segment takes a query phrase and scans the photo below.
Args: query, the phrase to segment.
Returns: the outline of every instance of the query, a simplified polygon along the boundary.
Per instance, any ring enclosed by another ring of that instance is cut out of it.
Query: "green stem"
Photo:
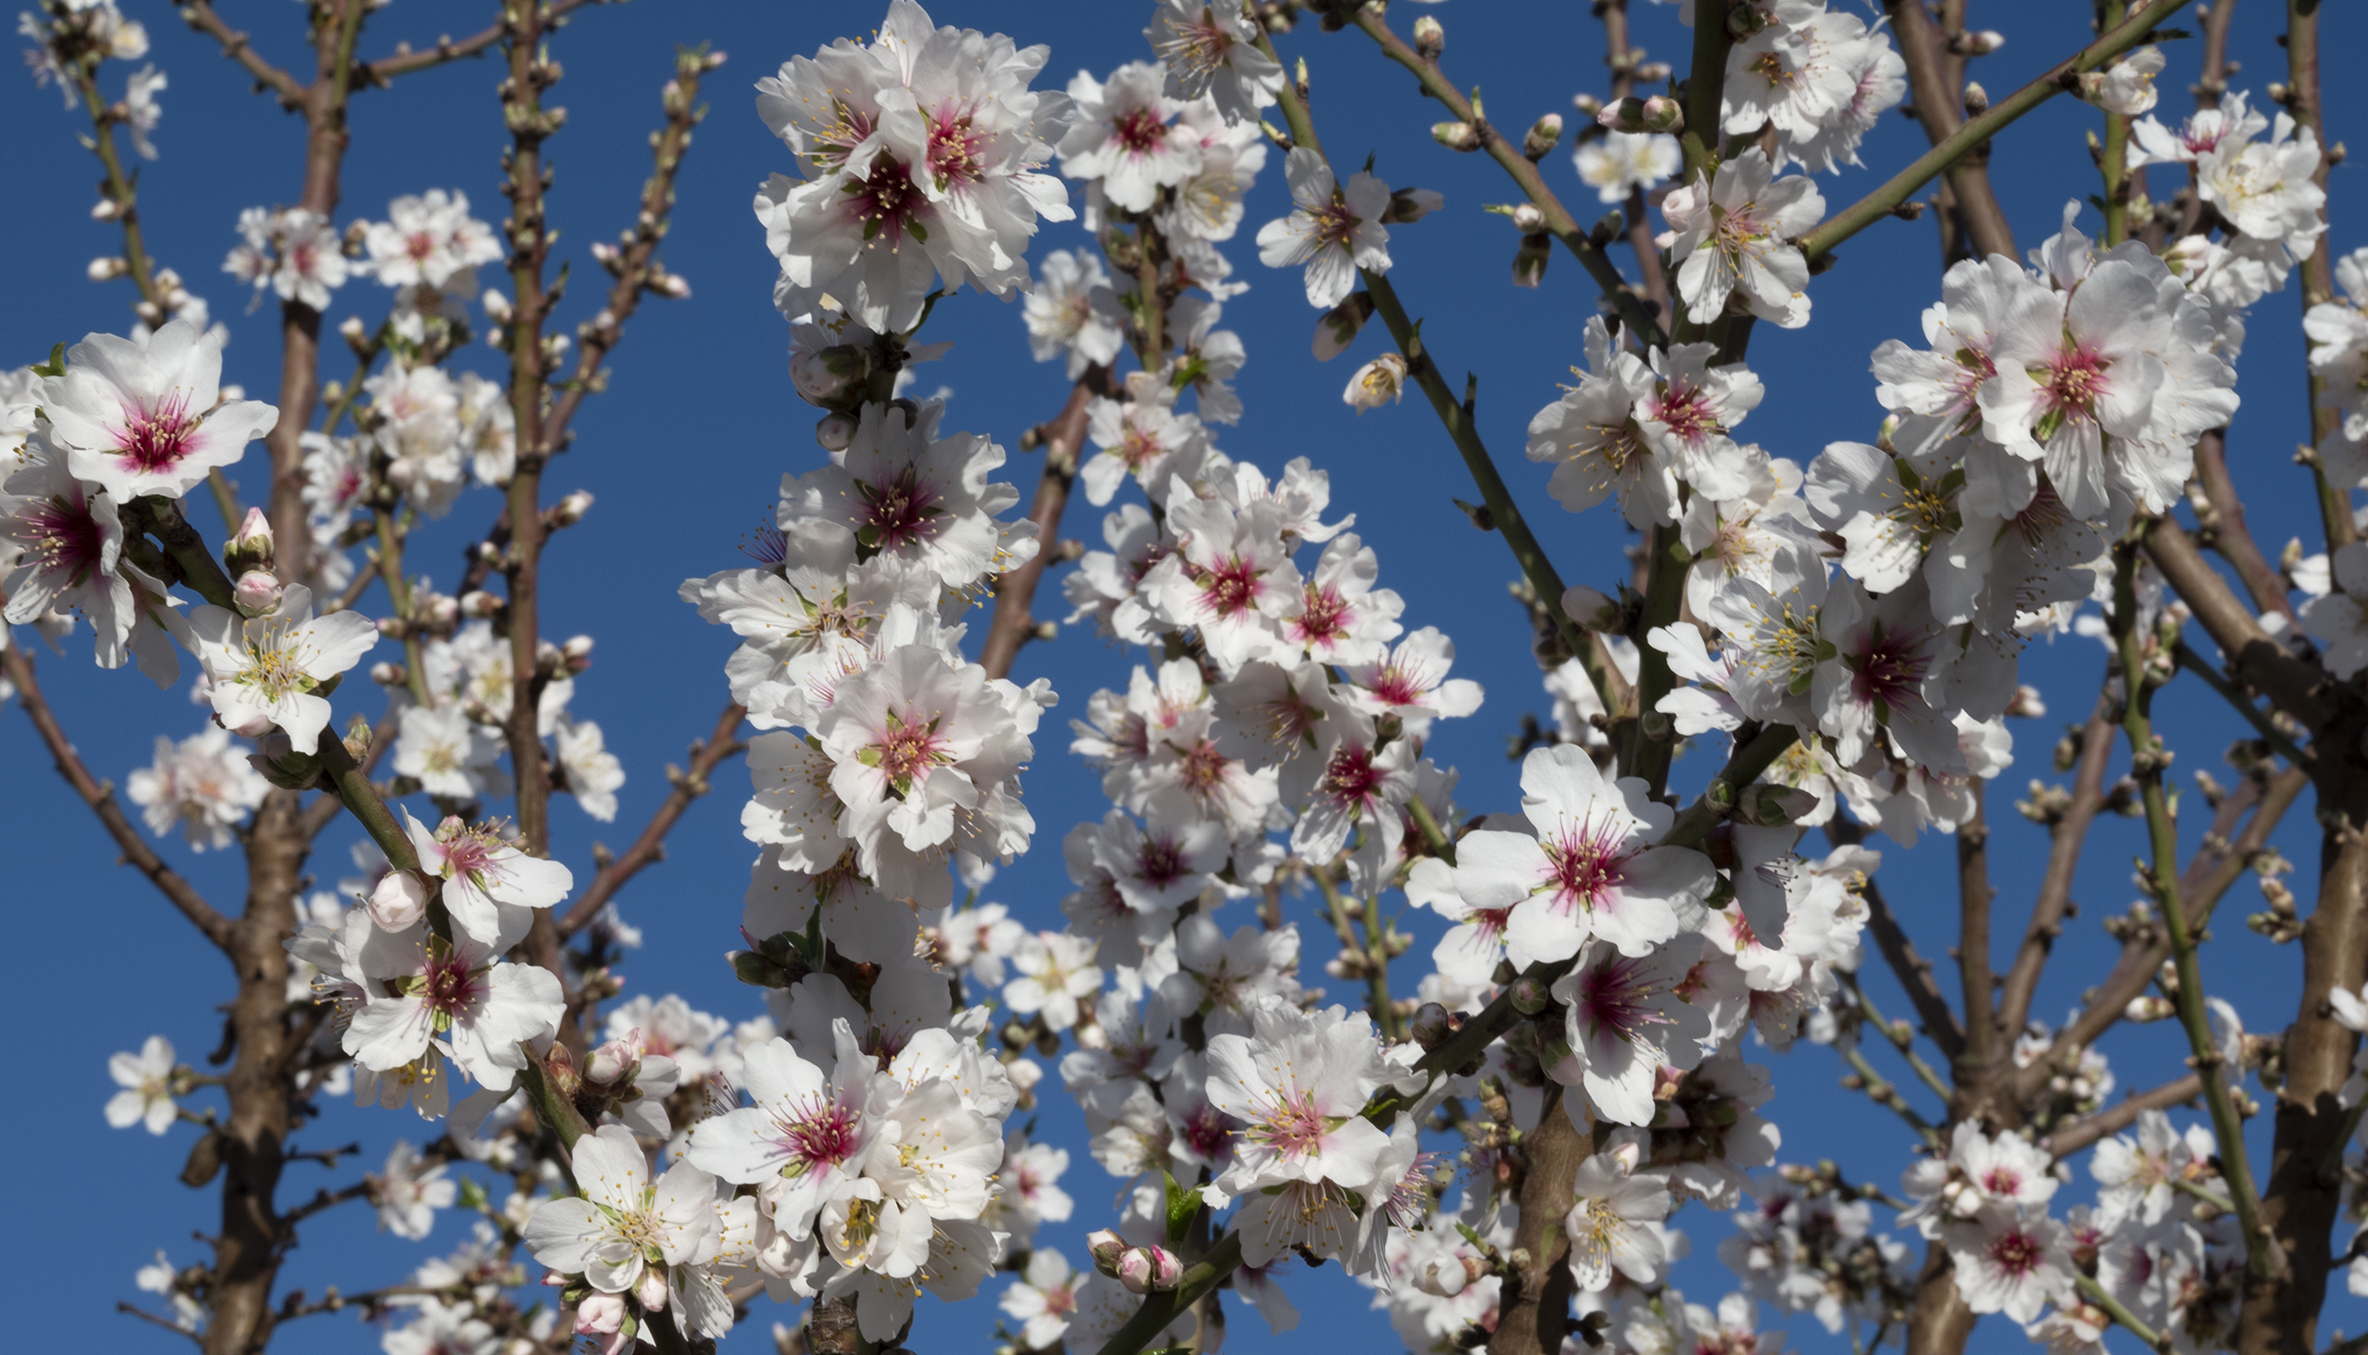
[[[243,522],[243,512],[235,491],[218,467],[208,471],[208,485],[222,519],[226,538],[235,536]]]
[[[2155,1332],[2095,1280],[2087,1276],[2076,1274],[2074,1278],[2083,1297],[2088,1303],[2102,1311],[2151,1348],[2161,1350],[2169,1348],[2166,1340]]]
[[[1368,990],[1368,1000],[1377,1028],[1386,1042],[1394,1042],[1399,1038],[1386,968],[1386,952],[1377,954],[1369,942],[1372,921],[1378,911],[1372,902],[1361,901],[1362,910],[1367,920],[1368,943],[1359,943],[1353,918],[1349,916],[1346,899],[1341,895],[1332,876],[1332,866],[1315,867],[1310,872],[1326,903],[1329,917],[1345,955],[1362,954]]]
[[[2150,879],[2168,934],[2177,977],[2176,1007],[2189,1044],[2221,1159],[2221,1169],[2246,1251],[2248,1273],[2257,1280],[2273,1277],[2280,1265],[2259,1216],[2260,1208],[2244,1143],[2242,1123],[2229,1096],[2222,1055],[2211,1034],[2197,948],[2181,896],[2177,830],[2163,785],[2163,750],[2150,725],[2153,684],[2148,681],[2139,629],[2135,579],[2138,554],[2134,534],[2116,546],[2113,625],[2118,646],[2123,690],[2123,728],[2133,755],[2132,776],[2140,786],[2151,847]]]
[[[1697,846],[1741,793],[1798,740],[1798,730],[1789,724],[1764,727],[1746,741],[1740,743],[1700,797],[1678,816],[1660,845]]]
[[[1836,975],[1851,992],[1864,1013],[1867,1021],[1875,1025],[1890,1042],[1926,1086],[1948,1103],[1954,1100],[1954,1091],[1929,1063],[1914,1051],[1912,1034],[1902,1037],[1899,1027],[1892,1025],[1866,994],[1853,972],[1836,970]]]
[[[1832,252],[1841,243],[1891,213],[1919,189],[2034,108],[2076,84],[2078,75],[2094,70],[2141,43],[2157,25],[2190,0],[2154,0],[2142,10],[2076,54],[1971,120],[1871,193],[1798,240],[1804,254],[1812,262]]]
[[[108,200],[115,205],[125,242],[125,261],[142,299],[157,309],[159,325],[163,319],[163,297],[155,282],[152,263],[146,253],[136,208],[136,192],[124,171],[113,130],[116,120],[109,110],[113,106],[101,97],[95,79],[95,58],[75,66],[76,80],[93,122],[91,146],[106,172],[104,187]]]
[[[1451,865],[1457,860],[1454,840],[1443,831],[1426,803],[1418,795],[1409,798],[1408,809],[1432,854]]]
[[[424,649],[417,633],[413,611],[413,592],[404,569],[402,535],[386,507],[374,507],[373,511],[379,546],[379,575],[386,585],[397,617],[404,623],[403,644],[406,658],[408,691],[421,708],[434,706],[428,690],[424,667]]]
[[[357,819],[396,869],[419,872],[421,863],[406,832],[332,726],[323,730],[318,748],[318,758],[340,800]]]
[[[2100,161],[2103,183],[2104,247],[2110,248],[2126,241],[2129,235],[2128,223],[2129,183],[2127,156],[2129,137],[2129,119],[2124,115],[2110,113],[2106,114],[2106,131]]]
[[[1924,1143],[1937,1151],[1945,1149],[1945,1142],[1938,1129],[1911,1108],[1900,1095],[1894,1085],[1880,1075],[1857,1047],[1851,1046],[1839,1049],[1844,1059],[1861,1080],[1861,1088],[1870,1100],[1894,1113],[1915,1132]]]

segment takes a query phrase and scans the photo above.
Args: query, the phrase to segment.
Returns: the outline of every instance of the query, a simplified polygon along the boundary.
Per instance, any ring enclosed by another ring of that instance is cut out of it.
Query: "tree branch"
[[[1059,547],[1059,530],[1088,426],[1087,412],[1093,398],[1109,393],[1111,373],[1107,366],[1093,366],[1075,383],[1060,414],[1044,428],[1043,441],[1044,463],[1029,515],[1037,527],[1037,551],[1029,560],[997,577],[994,587],[996,600],[980,659],[990,677],[1007,678],[1020,648],[1036,633],[1031,604],[1044,572]]]
[[[689,770],[680,774],[668,769],[674,788],[649,821],[632,847],[623,855],[603,866],[557,927],[560,938],[571,937],[591,922],[621,887],[642,869],[664,858],[664,838],[692,802],[707,792],[714,767],[747,747],[734,736],[746,712],[735,703],[725,708],[708,740],[692,743]]]
[[[2147,555],[2229,661],[2234,675],[2314,732],[2324,727],[2332,716],[2324,696],[2327,676],[2316,666],[2296,657],[2270,635],[2199,552],[2193,540],[2169,517],[2151,518],[2144,526],[2143,546]]]
[[[123,860],[143,873],[186,918],[219,949],[229,950],[232,922],[210,904],[188,880],[173,870],[141,836],[117,803],[111,784],[94,779],[63,731],[37,683],[32,657],[18,644],[0,650],[0,663],[18,690],[18,699],[52,757],[58,772],[92,810],[123,853]]]
[[[2072,800],[2061,818],[2051,825],[2051,855],[2020,947],[2001,994],[1998,1027],[2011,1038],[2019,1035],[2027,1021],[2041,974],[2071,902],[2071,894],[2079,859],[2094,817],[2105,804],[2104,780],[2114,746],[2113,702],[2102,694],[2084,732]]]
[[[1804,255],[1812,262],[1832,252],[1838,245],[1889,214],[1916,191],[2042,103],[2076,84],[2078,75],[2098,68],[2142,42],[2156,25],[2184,6],[2189,0],[2155,0],[2085,48],[1993,106],[1981,116],[1962,123],[1884,185],[1799,239]],[[1903,53],[1914,76],[1919,48],[1907,34],[1918,22],[1931,23],[1919,0],[1891,0],[1888,6],[1901,32]],[[1971,224],[1981,231],[2003,230],[2003,220],[1982,227],[1981,209],[1960,191],[1959,210],[1973,213]],[[2001,239],[1975,240],[1985,253],[2002,252],[2013,258],[2011,233]],[[1928,117],[1926,84],[1916,81],[1918,116]],[[1928,67],[1925,77],[1944,84]],[[1942,117],[1956,106],[1952,99]]]
[[[1919,955],[1885,900],[1878,885],[1871,877],[1866,883],[1862,895],[1869,909],[1868,928],[1922,1023],[1923,1031],[1953,1063],[1965,1048],[1965,1034],[1935,978],[1932,964]],[[1854,845],[1862,841],[1866,830],[1837,816],[1825,825],[1828,838],[1837,845]]]
[[[2059,1158],[2065,1158],[2134,1123],[2146,1110],[2158,1110],[2192,1101],[2202,1093],[2199,1076],[2191,1073],[2147,1091],[2133,1093],[2111,1108],[2096,1112],[2055,1130],[2040,1141],[2039,1146]]]
[[[222,49],[224,56],[236,62],[254,78],[259,86],[275,94],[282,107],[289,111],[302,111],[308,95],[307,87],[287,71],[272,64],[253,49],[247,33],[232,29],[218,14],[209,0],[184,0],[179,11],[191,28],[213,38]]]

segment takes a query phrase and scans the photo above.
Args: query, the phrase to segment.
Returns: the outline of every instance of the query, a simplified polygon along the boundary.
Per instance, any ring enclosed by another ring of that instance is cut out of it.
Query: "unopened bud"
[[[1979,56],[1991,54],[2003,47],[2006,42],[2005,35],[1994,30],[1983,30],[1954,35],[1950,44],[1954,51],[1967,56]]]
[[[1639,84],[1648,85],[1664,84],[1670,80],[1674,73],[1672,66],[1666,62],[1651,62],[1637,66],[1633,73],[1634,78]]]
[[[1445,39],[1443,25],[1434,17],[1425,15],[1416,19],[1413,28],[1413,46],[1418,55],[1427,60],[1436,60],[1443,52]]]
[[[462,614],[474,619],[488,619],[498,614],[506,604],[502,597],[484,590],[473,590],[458,599],[458,606]]]
[[[1129,1292],[1139,1295],[1173,1290],[1181,1280],[1182,1264],[1173,1253],[1162,1247],[1145,1246],[1128,1249],[1119,1259],[1117,1278]]]
[[[816,426],[816,437],[819,444],[827,451],[834,453],[844,451],[851,442],[858,422],[848,414],[832,413],[823,417]]]
[[[338,333],[351,347],[360,348],[366,343],[368,331],[362,320],[356,316],[348,316],[338,327]]]
[[[814,350],[801,350],[794,353],[789,367],[794,386],[801,398],[812,404],[828,409],[836,408],[859,395],[873,368],[869,349],[850,344],[840,344]]]
[[[556,527],[573,526],[584,518],[595,501],[594,497],[589,491],[580,489],[563,497],[555,506],[551,514],[552,525]]]
[[[447,595],[423,592],[414,596],[414,619],[431,629],[442,630],[456,624],[459,614],[458,601]]]
[[[1452,1024],[1449,1014],[1442,1004],[1433,1002],[1423,1004],[1415,1013],[1409,1025],[1409,1036],[1426,1051],[1435,1048],[1451,1034]]]
[[[664,1268],[652,1266],[646,1269],[636,1289],[636,1295],[644,1311],[653,1312],[661,1311],[665,1308],[669,1295]]]
[[[1574,586],[1566,589],[1561,601],[1564,613],[1581,628],[1593,632],[1617,631],[1622,627],[1622,609],[1608,596],[1591,587]]]
[[[625,1037],[608,1041],[593,1050],[586,1060],[585,1075],[590,1084],[611,1085],[621,1082],[638,1067],[643,1051],[640,1031],[637,1026]]]
[[[283,586],[274,574],[265,569],[252,569],[240,575],[234,586],[233,595],[236,606],[245,616],[254,617],[268,614],[279,606],[284,593]]]
[[[1592,93],[1580,93],[1573,97],[1574,108],[1583,115],[1591,119],[1595,118],[1602,112],[1604,105],[1602,99]]]
[[[1396,224],[1416,222],[1443,206],[1444,196],[1435,190],[1411,187],[1395,190],[1383,216],[1384,223]]]
[[[480,303],[488,319],[497,325],[508,325],[513,317],[513,309],[507,297],[496,289],[487,289],[482,295]]]
[[[1674,134],[1682,130],[1684,126],[1683,106],[1673,98],[1657,95],[1644,100],[1642,120],[1645,131]]]
[[[570,638],[563,643],[560,649],[561,658],[571,667],[583,665],[587,662],[595,646],[595,639],[588,635],[579,634]]]
[[[373,921],[381,931],[399,933],[419,923],[424,916],[427,891],[424,881],[412,871],[393,870],[381,878],[369,897],[367,907]]]
[[[386,661],[382,661],[373,665],[368,675],[375,684],[385,687],[399,687],[407,684],[408,678],[407,668],[404,664]]]
[[[692,288],[681,275],[659,270],[654,264],[652,274],[644,283],[646,289],[670,299],[687,299],[691,294]]]
[[[92,260],[87,269],[88,277],[95,282],[103,282],[126,276],[129,271],[128,261],[120,257],[102,257]]]
[[[1374,311],[1374,303],[1369,293],[1359,290],[1320,317],[1312,344],[1313,354],[1318,361],[1328,361],[1348,348]]]
[[[1551,256],[1551,237],[1541,232],[1523,236],[1512,264],[1512,282],[1519,287],[1534,288],[1541,285]]]
[[[2130,1000],[2125,1009],[2124,1018],[2134,1023],[2148,1023],[2166,1019],[2176,1014],[2176,1006],[2170,999],[2157,995],[2146,995]]]
[[[1089,1253],[1098,1271],[1113,1278],[1117,1277],[1119,1260],[1127,1250],[1126,1244],[1114,1230],[1104,1229],[1090,1234],[1086,1240]]]
[[[1595,116],[1598,125],[1610,131],[1635,134],[1644,130],[1645,101],[1635,97],[1627,97],[1601,107]]]
[[[1552,1002],[1548,984],[1535,976],[1524,974],[1514,980],[1509,989],[1509,996],[1515,1009],[1525,1015],[1536,1015],[1546,1010]]]
[[[1447,121],[1434,124],[1431,134],[1438,143],[1452,150],[1467,152],[1477,149],[1480,144],[1480,136],[1477,128],[1472,124],[1459,121]]]
[[[122,214],[122,206],[112,199],[102,199],[93,205],[91,213],[92,220],[107,221],[115,219]]]
[[[1978,82],[1969,80],[1964,89],[1963,102],[1966,113],[1970,116],[1978,116],[1989,110],[1990,100],[1985,88]]]
[[[250,508],[236,534],[224,547],[223,558],[226,570],[234,574],[256,569],[269,570],[274,564],[275,542],[270,522],[260,508]]]
[[[1525,157],[1534,162],[1540,160],[1558,146],[1563,130],[1563,119],[1558,113],[1547,113],[1536,121],[1524,138],[1523,151]]]
[[[1545,218],[1541,209],[1532,203],[1524,202],[1514,207],[1510,215],[1515,228],[1525,234],[1533,234],[1545,230]]]
[[[2028,684],[2020,684],[2009,702],[2005,715],[2016,718],[2044,718],[2047,709],[2043,696],[2037,688]]]

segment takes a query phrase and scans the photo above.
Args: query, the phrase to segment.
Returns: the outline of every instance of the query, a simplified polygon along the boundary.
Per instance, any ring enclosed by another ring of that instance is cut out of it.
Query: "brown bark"
[[[1953,1279],[1953,1263],[1943,1242],[1935,1240],[1928,1244],[1926,1265],[1918,1282],[1915,1304],[1905,1338],[1904,1355],[1963,1355],[1977,1318],[1958,1291]]]
[[[2341,1201],[2340,1167],[2346,1117],[2336,1093],[2349,1075],[2359,1036],[2336,1020],[2325,996],[2336,986],[2356,991],[2368,976],[2368,841],[2355,829],[2339,826],[2327,829],[2322,845],[2320,893],[2302,936],[2303,986],[2296,1020],[2286,1033],[2282,1083],[2277,1100],[2270,1172],[2262,1204],[2262,1221],[2286,1256],[2283,1272],[2248,1284],[2235,1345],[2242,1355],[2312,1351],[2332,1261],[2330,1239]],[[2341,810],[2355,823],[2368,821],[2368,768],[2355,759],[2347,770]]]
[[[309,844],[298,823],[298,793],[275,789],[258,811],[247,846],[249,885],[245,914],[233,925],[229,950],[240,984],[229,1014],[237,1054],[224,1086],[230,1108],[219,1135],[223,1164],[220,1235],[214,1240],[213,1311],[202,1341],[208,1355],[241,1355],[262,1350],[272,1333],[271,1295],[280,1260],[292,1239],[288,1221],[276,1210],[275,1193],[285,1162],[294,1109],[290,1080],[294,1055],[286,988],[290,960],[283,945],[296,929],[296,897]]]
[[[1520,1146],[1527,1161],[1519,1192],[1519,1218],[1514,1248],[1528,1252],[1529,1264],[1508,1270],[1500,1292],[1498,1325],[1487,1344],[1488,1355],[1560,1355],[1574,1283],[1566,1259],[1570,1244],[1563,1224],[1573,1205],[1577,1169],[1591,1153],[1592,1143],[1566,1113],[1560,1087],[1549,1082],[1540,1123],[1524,1137]]]
[[[991,677],[1007,677],[1021,647],[1032,637],[1036,624],[1031,605],[1044,571],[1058,551],[1060,527],[1086,433],[1088,409],[1093,398],[1110,390],[1108,367],[1093,367],[1075,384],[1061,413],[1045,429],[1043,449],[1045,461],[1029,514],[1037,530],[1037,553],[1017,568],[998,576],[995,585],[996,602],[982,651],[981,662]]]
[[[1915,112],[1931,143],[1937,146],[1963,126],[1962,84],[1950,77],[1945,37],[1921,0],[1886,0],[1885,6],[1908,74]],[[1953,211],[1972,254],[2001,254],[2019,260],[2011,227],[1993,191],[1987,170],[1988,151],[1986,146],[1969,154],[1945,171],[1944,180],[1951,193]]]

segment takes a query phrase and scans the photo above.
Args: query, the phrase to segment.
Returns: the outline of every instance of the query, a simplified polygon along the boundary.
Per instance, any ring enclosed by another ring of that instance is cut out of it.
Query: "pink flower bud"
[[[1093,1259],[1096,1269],[1105,1275],[1117,1277],[1119,1259],[1127,1250],[1125,1242],[1113,1230],[1103,1229],[1090,1234],[1087,1239],[1088,1250]]]
[[[1413,44],[1418,55],[1428,60],[1434,60],[1443,52],[1445,40],[1443,25],[1434,17],[1425,15],[1416,19],[1413,28]]]
[[[639,1028],[634,1028],[626,1037],[606,1042],[592,1051],[586,1063],[585,1076],[592,1084],[606,1085],[618,1083],[637,1067],[642,1053],[642,1043]]]
[[[1147,1246],[1129,1249],[1119,1258],[1117,1278],[1128,1291],[1138,1295],[1174,1289],[1180,1280],[1182,1271],[1181,1261],[1171,1252],[1161,1247]]]
[[[817,441],[827,452],[843,452],[851,441],[858,423],[853,417],[843,414],[833,413],[823,417],[816,426]]]
[[[636,1290],[636,1295],[645,1311],[653,1312],[662,1311],[666,1306],[668,1295],[667,1281],[662,1270],[655,1267],[647,1268]]]
[[[265,569],[250,569],[239,576],[234,588],[234,601],[239,610],[249,616],[259,616],[269,613],[280,605],[284,590],[277,577]]]
[[[257,569],[269,569],[274,562],[275,542],[270,522],[260,508],[250,508],[236,535],[224,548],[225,565],[234,573]]]
[[[490,618],[499,612],[506,604],[502,597],[484,590],[472,590],[457,601],[461,613],[474,619]]]
[[[597,1292],[587,1296],[576,1308],[575,1331],[580,1334],[603,1335],[619,1331],[626,1315],[623,1296]]]
[[[1605,129],[1618,132],[1631,133],[1643,130],[1644,101],[1633,97],[1629,97],[1603,106],[1596,116],[1597,123]]]
[[[1594,631],[1614,631],[1619,628],[1621,616],[1619,607],[1601,591],[1584,586],[1574,586],[1566,589],[1562,599],[1564,613],[1583,629]]]
[[[125,276],[129,271],[129,263],[121,257],[103,257],[92,260],[87,269],[88,277],[95,282],[103,282]]]
[[[1641,118],[1644,128],[1649,131],[1674,134],[1684,128],[1683,106],[1675,99],[1658,95],[1644,100]]]
[[[554,526],[562,527],[571,526],[582,520],[594,502],[594,496],[588,491],[579,489],[562,498],[552,511],[552,519]]]
[[[374,923],[383,931],[394,933],[403,931],[419,923],[424,916],[427,893],[425,883],[413,872],[391,871],[379,881],[368,899],[367,906]]]
[[[505,295],[497,290],[489,289],[482,294],[481,305],[489,320],[498,325],[507,325],[513,317],[513,308]]]

